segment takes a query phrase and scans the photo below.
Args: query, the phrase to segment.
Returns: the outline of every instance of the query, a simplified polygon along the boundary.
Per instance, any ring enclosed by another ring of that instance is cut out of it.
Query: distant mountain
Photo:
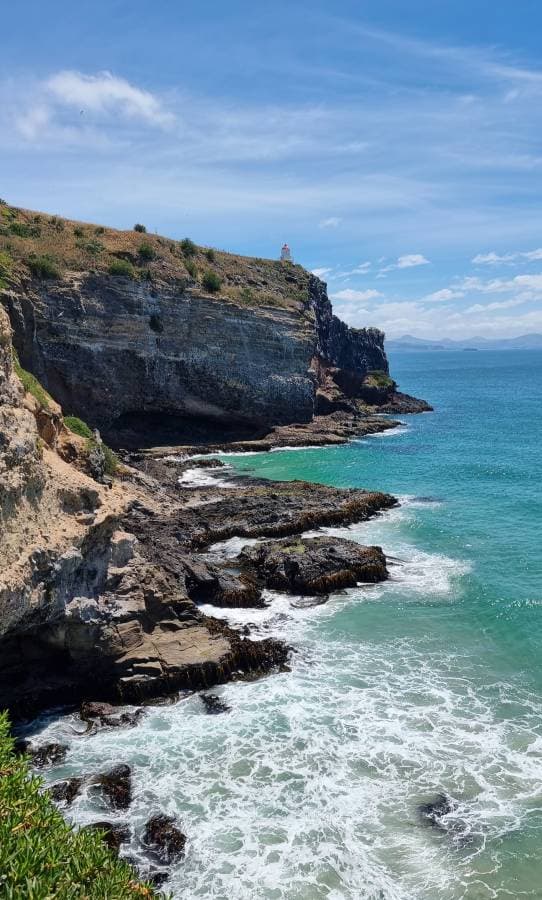
[[[481,336],[458,341],[447,338],[432,340],[417,338],[411,335],[405,335],[399,338],[386,340],[386,351],[405,351],[409,350],[432,351],[455,350],[521,350],[542,349],[542,334],[533,333],[506,339],[489,339]]]

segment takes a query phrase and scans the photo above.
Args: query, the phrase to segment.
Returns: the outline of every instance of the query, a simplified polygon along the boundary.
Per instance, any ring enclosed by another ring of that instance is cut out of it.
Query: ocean
[[[218,610],[231,623],[253,623],[255,636],[279,635],[293,645],[292,672],[216,689],[232,708],[230,714],[208,716],[196,696],[170,706],[152,706],[136,729],[106,731],[73,741],[65,766],[54,777],[94,770],[122,761],[134,767],[135,798],[128,817],[138,828],[157,809],[176,815],[188,837],[186,860],[174,869],[168,886],[175,898],[221,900],[461,900],[542,896],[542,555],[539,550],[542,515],[542,352],[485,352],[394,353],[390,366],[402,389],[432,402],[435,412],[403,418],[404,427],[342,446],[222,457],[235,471],[278,479],[306,479],[334,485],[388,490],[401,499],[401,505],[367,524],[327,530],[385,548],[392,578],[382,585],[358,587],[335,595],[326,604],[308,608],[289,597],[271,593],[267,610]],[[418,809],[442,793],[453,800],[443,828],[430,827]],[[89,798],[77,799],[70,814],[79,824],[99,818]],[[70,720],[43,720],[38,729],[50,737],[65,732]],[[233,541],[218,550],[236,553],[240,542]]]

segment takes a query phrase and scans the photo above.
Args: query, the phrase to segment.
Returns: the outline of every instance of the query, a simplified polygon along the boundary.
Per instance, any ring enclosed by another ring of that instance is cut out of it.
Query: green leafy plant
[[[41,255],[39,256],[32,256],[27,260],[27,264],[33,276],[42,279],[60,279],[61,273],[57,264],[49,255]]]
[[[104,842],[100,832],[91,830],[74,830],[57,810],[44,787],[41,779],[30,775],[27,760],[14,752],[7,714],[0,713],[0,895],[8,900],[73,900],[80,898],[87,900],[149,900],[158,896],[149,885],[139,883],[133,870],[124,862],[116,858]]]
[[[134,232],[145,233],[147,232],[146,226],[140,223],[136,223],[133,228]]]
[[[181,248],[182,252],[185,257],[191,257],[197,254],[197,248],[193,241],[188,238],[186,238],[181,241]]]
[[[84,235],[84,230],[80,227],[75,227],[74,230],[74,235],[77,237],[83,237]]]
[[[216,255],[214,250],[215,249],[209,248],[205,251],[205,255],[208,261],[213,262],[215,261],[216,257]]]
[[[202,283],[204,289],[210,293],[215,293],[219,292],[222,284],[220,277],[216,273],[212,271],[208,271],[203,274]]]
[[[103,244],[99,241],[95,239],[84,243],[80,245],[84,251],[92,256],[96,256],[103,252],[105,248]]]
[[[126,260],[118,259],[120,260],[115,260],[109,265],[108,270],[109,274],[116,277],[135,278],[135,270],[131,263]]]
[[[381,370],[372,370],[367,373],[365,380],[365,384],[379,388],[390,388],[394,383],[393,379],[385,372]]]
[[[140,259],[144,261],[150,261],[156,258],[156,253],[154,249],[150,243],[146,242],[140,245],[138,252]]]

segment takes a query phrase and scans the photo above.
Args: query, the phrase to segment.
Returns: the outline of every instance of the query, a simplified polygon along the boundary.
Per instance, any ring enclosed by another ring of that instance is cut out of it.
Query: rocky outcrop
[[[336,590],[356,586],[359,582],[374,583],[385,580],[388,576],[385,557],[380,547],[365,547],[348,540],[324,537],[274,542],[267,542],[245,551],[238,560],[241,566],[253,569],[266,588],[302,595],[324,595]]]
[[[145,239],[146,257],[154,261],[143,266],[137,236],[108,229],[104,237],[87,245],[74,238],[89,226],[67,222],[60,239],[57,232],[47,237],[44,225],[32,240],[14,239],[21,263],[14,264],[8,285],[0,286],[0,301],[9,312],[20,362],[35,375],[66,412],[81,417],[117,446],[207,442],[218,439],[262,436],[274,426],[311,422],[313,415],[339,411],[355,412],[355,400],[371,402],[364,379],[373,371],[388,375],[383,333],[374,328],[352,329],[333,315],[325,284],[299,266],[214,253],[211,258],[217,289],[209,290],[201,267],[209,268],[209,255],[192,245],[188,259],[182,255],[182,244],[155,237]],[[51,279],[38,275],[24,254],[50,250],[51,240],[64,254],[63,264]],[[107,263],[106,251],[117,264],[120,258],[129,266],[125,276]],[[391,403],[396,384],[391,380],[377,401]],[[24,212],[12,209],[9,214],[23,226],[27,225]],[[94,247],[92,263],[81,251],[81,247]]]

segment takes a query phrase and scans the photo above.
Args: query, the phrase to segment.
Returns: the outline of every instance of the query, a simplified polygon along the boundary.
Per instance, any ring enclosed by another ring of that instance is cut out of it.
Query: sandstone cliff
[[[116,443],[164,442],[174,436],[176,444],[229,435],[237,437],[262,436],[271,426],[311,420],[315,413],[344,409],[355,400],[383,403],[392,401],[395,385],[388,375],[383,334],[375,329],[351,329],[333,315],[325,284],[298,266],[267,260],[251,259],[195,247],[190,241],[176,242],[155,236],[95,227],[3,207],[4,254],[11,271],[0,284],[0,298],[9,314],[21,363],[36,375],[67,413],[79,415]],[[366,390],[365,381],[375,370],[383,381],[378,396]]]

